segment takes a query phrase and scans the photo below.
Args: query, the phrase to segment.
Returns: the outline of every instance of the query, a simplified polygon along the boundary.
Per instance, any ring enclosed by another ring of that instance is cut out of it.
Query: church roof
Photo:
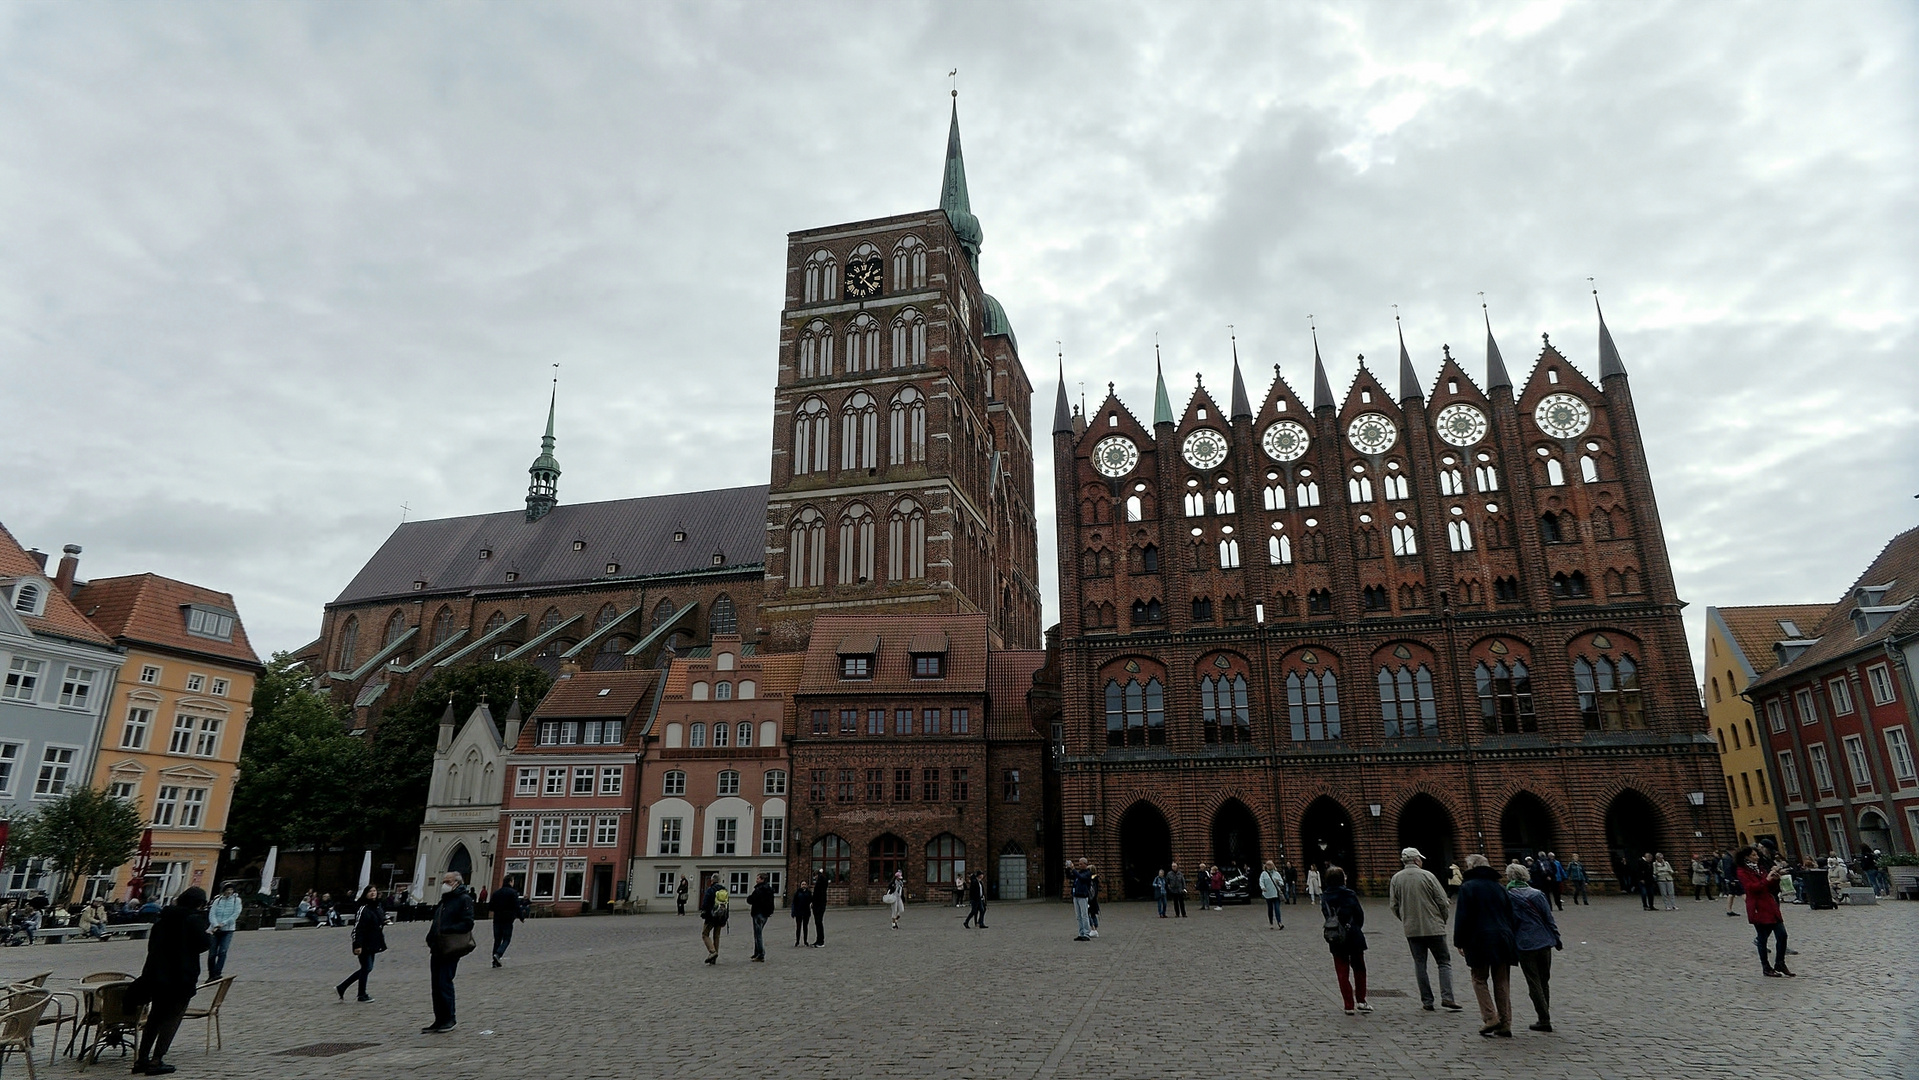
[[[334,606],[380,599],[492,590],[519,591],[664,574],[737,569],[763,565],[768,486],[753,486],[564,505],[531,522],[521,510],[404,523],[396,529],[335,600]]]
[[[1017,339],[1002,305],[996,298],[989,294],[982,294],[985,306],[984,319],[984,332],[989,335],[1005,335],[1016,350],[1018,349]]]

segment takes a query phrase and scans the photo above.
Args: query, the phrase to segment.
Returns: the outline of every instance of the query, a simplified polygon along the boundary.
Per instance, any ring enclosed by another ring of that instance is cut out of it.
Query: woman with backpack
[[[891,908],[891,929],[899,930],[899,921],[904,911],[904,882],[903,871],[896,870],[883,899]]]
[[[1370,1013],[1374,1010],[1367,1001],[1367,972],[1364,955],[1367,945],[1363,931],[1364,911],[1355,892],[1345,886],[1345,869],[1335,865],[1328,868],[1324,877],[1326,892],[1320,904],[1324,921],[1323,936],[1331,952],[1346,1014]]]
[[[336,986],[336,993],[342,1001],[346,989],[357,982],[360,986],[355,1000],[364,1003],[376,1000],[368,994],[367,983],[378,953],[387,950],[383,930],[386,920],[386,913],[380,902],[380,892],[377,887],[368,886],[361,895],[351,938],[352,953],[358,958],[359,970]]]

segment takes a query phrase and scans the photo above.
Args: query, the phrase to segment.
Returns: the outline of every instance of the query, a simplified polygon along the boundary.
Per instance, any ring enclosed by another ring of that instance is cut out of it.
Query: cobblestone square
[[[1554,1034],[1523,1031],[1534,1018],[1518,971],[1513,977],[1516,1038],[1480,1039],[1464,965],[1455,965],[1463,1013],[1422,1013],[1404,940],[1383,900],[1366,901],[1373,1015],[1345,1017],[1313,907],[1288,906],[1286,931],[1269,931],[1259,904],[1159,921],[1149,903],[1107,905],[1097,941],[1074,942],[1071,907],[1056,902],[993,906],[988,931],[962,930],[960,909],[915,904],[894,933],[882,907],[828,911],[826,949],[792,948],[793,921],[781,913],[768,927],[767,962],[751,964],[751,920],[736,917],[716,967],[704,966],[696,917],[669,914],[544,920],[520,924],[504,969],[489,968],[485,946],[462,963],[458,981],[460,1028],[446,1036],[417,1034],[430,1017],[422,924],[395,924],[372,981],[375,1004],[336,1001],[332,986],[353,968],[346,928],[244,933],[235,938],[227,971],[240,977],[225,1009],[225,1050],[203,1055],[201,1025],[186,1023],[170,1057],[184,1077],[775,1077],[1608,1077],[1915,1077],[1913,1020],[1919,968],[1919,903],[1897,903],[1825,913],[1786,908],[1798,979],[1761,979],[1747,923],[1723,915],[1724,904],[1683,901],[1678,912],[1644,913],[1633,898],[1606,897],[1559,915],[1567,948],[1554,959]],[[54,969],[53,986],[101,970],[139,971],[144,944],[120,942],[7,949],[7,977]],[[310,1043],[375,1043],[329,1058],[285,1055]],[[97,1074],[120,1074],[126,1066],[107,1057]],[[42,1075],[78,1075],[67,1059]]]

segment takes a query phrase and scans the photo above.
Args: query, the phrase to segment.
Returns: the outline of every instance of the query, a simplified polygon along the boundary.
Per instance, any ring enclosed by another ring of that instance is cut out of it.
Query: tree
[[[15,823],[14,842],[21,857],[44,859],[62,874],[62,886],[49,890],[50,895],[68,901],[80,881],[88,875],[104,874],[131,860],[138,848],[145,823],[134,804],[90,787],[76,787],[56,799],[43,804]]]
[[[275,655],[256,685],[252,701],[253,711],[239,765],[239,774],[225,838],[227,844],[257,851],[271,845],[314,844],[316,848],[355,837],[363,831],[367,785],[367,749],[364,739],[351,735],[343,713],[310,687],[308,679],[283,652]]]

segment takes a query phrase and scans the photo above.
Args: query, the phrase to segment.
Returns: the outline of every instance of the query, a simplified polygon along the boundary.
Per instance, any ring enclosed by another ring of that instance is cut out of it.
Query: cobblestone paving
[[[1919,1002],[1919,902],[1820,913],[1787,907],[1798,980],[1762,979],[1746,922],[1723,916],[1723,904],[1683,902],[1680,912],[1643,913],[1635,899],[1605,898],[1561,915],[1566,948],[1554,961],[1554,1033],[1481,1039],[1463,964],[1455,968],[1465,1013],[1422,1013],[1403,937],[1383,902],[1367,901],[1374,1014],[1346,1017],[1312,908],[1287,907],[1288,930],[1268,931],[1260,905],[1160,921],[1149,904],[1109,904],[1098,941],[1074,942],[1071,908],[1054,902],[994,906],[988,931],[964,931],[955,908],[915,905],[893,933],[882,908],[828,911],[828,948],[792,949],[792,921],[781,914],[768,928],[768,962],[750,964],[751,920],[737,917],[716,968],[703,965],[696,918],[664,914],[521,923],[505,969],[490,970],[484,946],[463,963],[458,981],[460,1028],[446,1036],[416,1033],[431,1018],[421,925],[397,924],[373,977],[374,1004],[339,1003],[331,987],[354,967],[344,928],[239,934],[227,970],[240,977],[225,1009],[226,1050],[203,1055],[201,1026],[188,1022],[171,1057],[183,1077],[643,1077],[1200,1077],[1750,1077],[1919,1077],[1914,1005]],[[138,971],[145,945],[119,941],[4,950],[0,975],[16,977],[54,968],[53,986],[100,969]],[[285,1056],[283,1051],[319,1042],[369,1042],[375,1045],[326,1058]],[[1516,1028],[1534,1020],[1521,976],[1513,972]],[[78,1075],[68,1060],[42,1075]],[[122,1073],[109,1057],[95,1075]]]

